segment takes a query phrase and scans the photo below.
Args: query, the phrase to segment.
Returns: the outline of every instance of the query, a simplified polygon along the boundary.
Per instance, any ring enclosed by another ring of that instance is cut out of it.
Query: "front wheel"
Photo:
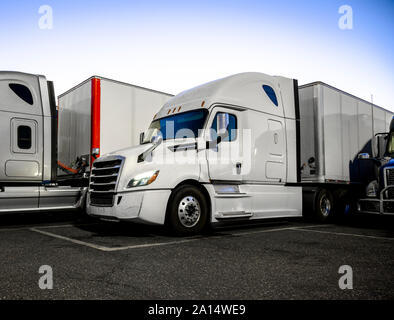
[[[203,193],[196,187],[192,185],[183,185],[174,190],[169,202],[167,220],[169,226],[177,235],[192,235],[201,233],[206,226],[208,219],[208,206],[207,201]]]

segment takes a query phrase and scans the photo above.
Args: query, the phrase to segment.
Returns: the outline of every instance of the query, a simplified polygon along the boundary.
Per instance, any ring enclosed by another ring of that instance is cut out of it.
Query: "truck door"
[[[242,180],[242,149],[241,120],[240,111],[222,107],[214,107],[208,122],[207,128],[210,129],[206,137],[208,141],[215,141],[218,135],[217,130],[218,121],[224,117],[227,118],[228,123],[227,136],[220,143],[213,147],[207,148],[207,157],[209,176],[210,180],[218,182],[232,183],[240,183]]]
[[[266,178],[268,181],[285,182],[286,178],[286,150],[285,141],[284,126],[281,120],[268,119],[268,126],[267,139],[265,147],[267,150],[267,158],[265,170],[266,174]]]
[[[20,118],[12,118],[10,123],[11,131],[11,144],[12,158],[7,160],[6,165],[6,175],[10,177],[21,178],[37,178],[40,174],[40,168],[37,150],[37,123],[35,120]]]

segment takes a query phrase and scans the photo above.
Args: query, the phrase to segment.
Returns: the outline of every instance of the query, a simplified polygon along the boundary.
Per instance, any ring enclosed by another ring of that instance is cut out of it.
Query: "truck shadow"
[[[74,226],[79,229],[88,232],[92,234],[92,237],[126,237],[139,238],[167,236],[170,234],[165,228],[161,226],[147,225],[138,224],[131,222],[110,222],[102,221],[95,219],[91,223],[81,224],[75,224]]]
[[[3,227],[7,228],[8,227],[37,226],[51,224],[63,224],[68,223],[72,224],[85,223],[92,221],[92,219],[85,215],[75,211],[58,211],[56,212],[29,212],[7,213],[2,213],[0,216],[0,228]]]
[[[128,239],[149,238],[151,239],[158,238],[166,239],[171,238],[189,238],[175,235],[168,229],[163,226],[146,225],[129,222],[104,222],[96,219],[95,223],[79,224],[75,224],[75,227],[91,234],[91,237],[110,238],[130,238]],[[274,229],[309,226],[319,225],[322,223],[307,221],[301,218],[291,218],[284,220],[276,219],[262,220],[254,222],[250,221],[243,223],[237,223],[214,226],[199,236],[206,237],[213,237],[217,236],[232,237],[239,233],[244,233]],[[328,228],[336,229],[340,232],[343,227],[360,230],[360,232],[372,230],[388,237],[394,237],[394,216],[356,215],[340,220],[325,224]]]
[[[79,229],[91,233],[93,237],[119,237],[140,238],[147,237],[152,238],[156,237],[175,238],[187,238],[187,236],[180,236],[175,234],[170,230],[164,226],[147,225],[130,222],[108,222],[96,220],[96,223],[84,224],[74,224]],[[291,226],[289,221],[280,220],[274,219],[276,220],[256,221],[248,221],[244,223],[232,223],[217,225],[204,231],[200,236],[204,237],[225,236],[232,236],[233,232],[253,230],[264,228],[275,228]]]
[[[146,225],[129,222],[109,222],[89,217],[85,214],[78,212],[64,211],[66,212],[51,212],[17,213],[4,214],[0,215],[0,228],[41,227],[39,226],[62,225],[69,225],[77,229],[90,233],[92,237],[114,237],[143,238],[178,237],[165,227],[152,225]],[[207,237],[214,236],[232,236],[233,233],[242,232],[246,232],[261,229],[308,226],[322,223],[301,218],[292,218],[287,220],[275,219],[253,221],[249,221],[242,223],[236,223],[221,225],[216,225],[201,235]],[[379,230],[385,232],[389,235],[394,235],[394,216],[388,216],[355,214],[350,216],[333,221],[326,226],[339,227],[348,227],[366,230],[370,229]]]
[[[339,219],[333,222],[335,225],[342,226],[352,227],[360,229],[371,229],[386,230],[394,233],[394,216],[382,215],[357,214],[356,214]]]

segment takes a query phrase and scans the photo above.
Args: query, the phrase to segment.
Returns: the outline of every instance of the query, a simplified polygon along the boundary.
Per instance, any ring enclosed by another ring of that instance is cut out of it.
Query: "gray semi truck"
[[[69,209],[74,209],[81,206],[83,190],[82,186],[75,187],[68,185],[61,186],[57,184],[56,174],[57,166],[57,118],[56,99],[52,82],[46,80],[45,76],[13,72],[0,72],[0,151],[0,212]]]
[[[77,209],[84,206],[85,194],[92,162],[103,152],[108,152],[138,143],[141,128],[149,124],[150,114],[156,111],[172,95],[157,91],[97,76],[93,76],[67,91],[59,97],[59,109],[57,106],[53,83],[43,76],[18,72],[0,71],[0,213],[8,213],[18,211],[60,210]]]

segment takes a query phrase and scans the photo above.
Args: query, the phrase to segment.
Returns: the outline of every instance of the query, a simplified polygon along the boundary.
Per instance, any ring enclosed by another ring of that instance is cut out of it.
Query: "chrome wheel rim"
[[[195,197],[191,196],[185,196],[180,202],[178,208],[178,215],[180,223],[185,227],[189,228],[193,227],[199,222],[201,214],[201,210],[200,205],[198,201]]]
[[[325,195],[321,198],[320,203],[320,208],[322,215],[326,217],[330,214],[331,208],[331,203],[327,196]]]

